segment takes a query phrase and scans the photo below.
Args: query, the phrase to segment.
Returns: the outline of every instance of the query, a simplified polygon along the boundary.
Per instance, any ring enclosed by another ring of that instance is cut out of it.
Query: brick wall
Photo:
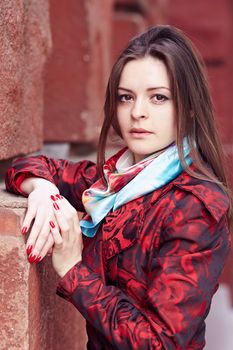
[[[1,123],[0,134],[0,159],[6,159],[21,153],[26,154],[41,148],[43,141],[42,127],[43,125],[43,79],[44,65],[50,51],[51,45],[50,27],[48,13],[48,5],[47,0],[24,2],[15,0],[11,1],[3,0],[0,4],[0,55],[1,59],[0,70],[0,119]]]
[[[57,296],[55,293],[57,281],[57,277],[51,265],[51,258],[46,258],[39,264],[30,265],[27,260],[27,255],[25,251],[25,241],[26,237],[23,237],[20,230],[25,213],[26,207],[26,199],[24,198],[12,195],[3,191],[3,186],[0,186],[0,272],[1,276],[0,293],[0,350],[60,350],[62,345],[62,349],[77,350],[82,350],[85,348],[86,338],[84,320],[78,312],[73,306]]]
[[[49,5],[46,0],[25,2],[2,0],[0,7],[0,25],[5,29],[0,31],[0,52],[1,56],[0,75],[0,116],[1,120],[0,137],[0,159],[6,159],[22,153],[26,154],[40,148],[44,139],[51,142],[96,143],[101,120],[104,91],[111,64],[130,37],[157,23],[171,23],[183,29],[194,41],[204,56],[207,66],[222,139],[229,156],[229,171],[232,176],[233,148],[233,108],[231,103],[233,87],[233,47],[231,43],[233,32],[233,6],[230,0],[197,0],[193,2],[182,0],[102,0],[99,7],[99,0],[58,1],[50,0]],[[83,321],[79,314],[72,306],[55,296],[56,277],[47,258],[37,266],[28,265],[24,248],[24,239],[19,232],[26,205],[25,199],[20,199],[0,191],[0,261],[2,281],[0,289],[0,316],[1,332],[0,336],[2,349],[49,349],[53,350],[60,349],[60,343],[64,348],[84,350],[86,340]],[[230,259],[223,278],[233,289],[233,277]],[[44,83],[45,93],[43,98]]]
[[[194,41],[204,56],[207,63],[222,139],[230,151],[232,143],[232,111],[231,102],[232,51],[231,47],[232,19],[232,3],[228,0],[208,0],[204,2],[200,0],[191,3],[184,0],[103,0],[100,7],[98,0],[59,1],[59,5],[55,0],[25,3],[21,5],[15,1],[4,0],[1,4],[1,24],[5,31],[0,31],[2,63],[0,69],[0,113],[2,124],[0,132],[0,159],[6,159],[21,153],[28,153],[40,148],[43,141],[55,142],[96,143],[101,123],[105,87],[111,64],[130,38],[148,27],[157,23],[171,23],[183,29]],[[50,56],[51,40],[53,47]],[[43,98],[43,88],[45,84],[44,100]],[[47,59],[46,70],[44,66]]]
[[[50,0],[50,13],[53,44],[53,50],[50,61],[47,66],[47,73],[45,77],[45,99],[44,128],[44,140],[49,141],[94,142],[97,140],[101,121],[104,93],[107,77],[110,67],[111,12],[112,0],[102,0],[100,5],[98,0],[91,1],[63,0],[59,1],[59,6],[56,0]]]

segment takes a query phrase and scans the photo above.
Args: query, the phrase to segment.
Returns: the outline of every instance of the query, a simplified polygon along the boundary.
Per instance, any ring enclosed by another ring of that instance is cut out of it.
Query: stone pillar
[[[51,266],[51,259],[48,257],[44,259],[38,264],[29,264],[25,250],[25,237],[21,234],[20,229],[26,209],[26,199],[6,193],[1,184],[0,195],[0,270],[1,274],[0,295],[0,349],[23,350],[60,350],[62,345],[62,349],[77,350],[85,350],[86,338],[84,320],[74,306],[63,300],[55,294],[57,281],[57,277]]]
[[[146,20],[143,14],[143,9],[142,5],[140,1],[132,0],[119,0],[115,1],[115,5],[113,15],[113,35],[114,41],[113,39],[111,47],[112,55],[112,63],[116,60],[118,56],[127,44],[129,40],[133,37],[146,30],[147,26]]]
[[[0,133],[0,159],[6,159],[14,156],[18,154],[26,154],[40,148],[43,140],[42,132],[43,100],[43,79],[44,65],[49,53],[51,46],[48,6],[48,0],[35,1],[37,0],[30,1],[2,0],[0,12],[0,56],[1,60],[0,69],[0,120],[1,124]]]
[[[47,67],[47,72],[45,78],[45,98],[44,131],[45,141],[78,142],[95,142],[98,138],[101,121],[105,87],[110,68],[110,51],[109,47],[111,38],[111,12],[112,0],[101,0],[101,6],[99,0],[90,1],[74,0],[67,1],[63,0],[58,1],[54,0],[50,0],[50,13],[53,42],[53,50],[52,55]]]
[[[169,1],[171,0],[142,0],[142,1],[145,5],[144,4],[145,9],[145,13],[147,18],[148,24],[148,26],[153,26],[157,24],[164,24],[164,23],[168,24],[167,20],[167,16],[169,9]]]

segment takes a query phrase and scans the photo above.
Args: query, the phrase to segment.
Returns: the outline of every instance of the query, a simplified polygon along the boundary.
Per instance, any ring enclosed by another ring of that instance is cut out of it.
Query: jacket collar
[[[229,199],[227,195],[221,188],[218,184],[212,182],[207,180],[202,180],[195,178],[184,171],[173,181],[173,185],[174,185],[186,191],[193,193],[198,199],[202,201],[205,206],[210,213],[217,222],[226,214],[229,207]],[[191,169],[195,171],[195,168],[192,164]]]

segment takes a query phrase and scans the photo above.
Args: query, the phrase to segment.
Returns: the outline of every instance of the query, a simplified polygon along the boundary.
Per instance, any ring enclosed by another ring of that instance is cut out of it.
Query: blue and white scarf
[[[138,163],[130,166],[124,167],[125,163],[129,162],[130,158],[132,163],[133,157],[132,153],[129,149],[125,148],[121,150],[107,161],[103,168],[105,180],[101,179],[99,180],[83,193],[82,200],[84,206],[87,214],[80,222],[81,229],[83,234],[89,237],[93,237],[96,233],[103,220],[110,211],[115,210],[126,203],[149,193],[167,184],[179,175],[184,170],[179,159],[177,146],[173,143],[161,153],[156,152]],[[184,155],[187,166],[191,164],[192,160],[189,155],[190,150],[185,137],[183,144]]]

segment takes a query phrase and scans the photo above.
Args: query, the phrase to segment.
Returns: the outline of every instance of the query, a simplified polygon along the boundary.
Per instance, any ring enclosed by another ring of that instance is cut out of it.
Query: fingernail
[[[41,257],[40,255],[39,257],[37,257],[34,261],[34,263],[36,263],[40,262],[42,258]]]
[[[62,199],[64,197],[58,194],[56,194],[56,196],[58,199]]]
[[[56,201],[56,198],[52,195],[49,197],[54,201]]]
[[[55,225],[53,221],[49,221],[50,226],[53,228],[55,228]]]
[[[57,210],[59,210],[60,209],[58,205],[56,204],[58,203],[53,203],[54,208]]]
[[[35,261],[36,258],[36,255],[29,255],[28,260],[31,264],[32,263]]]
[[[29,256],[32,250],[32,245],[29,245],[26,250],[26,251]]]
[[[26,234],[28,229],[25,225],[21,230],[22,234]]]

